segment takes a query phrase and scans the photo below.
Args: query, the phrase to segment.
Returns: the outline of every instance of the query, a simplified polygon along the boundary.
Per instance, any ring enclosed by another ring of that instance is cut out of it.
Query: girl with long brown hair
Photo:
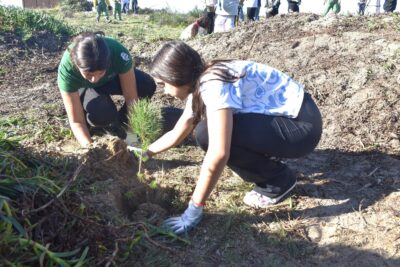
[[[317,145],[321,136],[322,124],[320,112],[309,94],[305,93],[303,86],[287,75],[269,66],[249,61],[233,60],[217,60],[207,64],[195,50],[183,42],[173,41],[165,44],[155,56],[151,68],[151,74],[159,84],[163,85],[166,93],[183,100],[187,101],[183,113],[173,129],[151,144],[146,152],[150,157],[177,145],[194,129],[196,141],[206,153],[193,195],[185,212],[180,216],[167,219],[164,223],[165,227],[179,234],[189,230],[199,223],[205,203],[217,182],[226,164],[243,179],[255,184],[255,188],[244,197],[244,203],[255,208],[265,208],[275,204],[283,198],[295,187],[296,177],[287,166],[275,158],[296,158],[311,152]]]

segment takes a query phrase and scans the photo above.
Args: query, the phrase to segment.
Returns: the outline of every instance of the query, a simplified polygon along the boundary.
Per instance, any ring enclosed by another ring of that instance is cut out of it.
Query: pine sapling
[[[161,109],[153,103],[146,99],[140,99],[130,108],[128,120],[129,120],[129,125],[132,130],[138,137],[141,143],[141,148],[142,152],[139,156],[139,169],[138,174],[141,174],[141,167],[144,155],[143,153],[147,150],[149,145],[159,137],[161,133],[162,123]]]

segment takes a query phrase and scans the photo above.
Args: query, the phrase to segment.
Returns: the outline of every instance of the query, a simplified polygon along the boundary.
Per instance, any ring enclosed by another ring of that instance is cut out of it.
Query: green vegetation
[[[148,12],[149,17],[149,21],[154,23],[160,26],[164,25],[168,25],[174,27],[184,27],[190,24],[195,20],[201,16],[202,16],[202,11],[198,9],[193,10],[187,14],[173,12],[167,9],[161,9],[163,10],[158,10],[154,11],[150,10]]]
[[[20,197],[24,195],[24,200],[28,202],[34,199],[40,199],[43,195],[50,196],[60,193],[60,187],[54,182],[55,172],[47,166],[20,151],[16,141],[7,138],[5,133],[1,130],[0,135],[0,167],[1,171],[0,178],[0,254],[7,255],[7,258],[0,257],[0,266],[31,266],[40,261],[46,266],[80,266],[84,265],[88,247],[82,251],[79,247],[71,251],[57,252],[52,251],[50,246],[39,241],[34,240],[35,232],[41,228],[41,223],[31,216],[34,211],[27,206],[22,210],[12,207],[20,205]],[[24,210],[25,214],[21,211]]]
[[[148,147],[161,133],[162,126],[161,121],[162,117],[160,108],[153,103],[146,99],[141,99],[133,106],[131,108],[129,112],[129,125],[132,130],[137,134],[140,140],[142,147],[141,147],[143,151],[146,151]],[[141,174],[141,167],[142,163],[143,155],[139,155],[140,159],[138,173]]]
[[[93,6],[92,2],[90,2],[86,0],[62,0],[61,3],[61,10],[65,12],[66,11],[89,11],[91,10]]]
[[[15,32],[21,35],[25,41],[27,39],[35,32],[38,31],[48,31],[58,36],[64,35],[68,36],[74,34],[74,29],[67,25],[62,21],[57,19],[53,16],[40,11],[36,11],[27,9],[0,6],[0,31],[10,31]]]
[[[153,103],[146,99],[141,99],[132,107],[129,113],[129,124],[132,130],[139,136],[143,149],[147,149],[148,146],[160,135],[161,131],[161,112],[160,108]]]
[[[111,36],[118,39],[129,38],[133,38],[137,41],[152,42],[163,40],[169,40],[176,39],[184,28],[195,20],[197,18],[190,15],[177,13],[168,13],[165,11],[154,11],[148,14],[136,16],[122,14],[122,21],[116,20],[111,16],[112,22],[108,24],[103,15],[98,23],[96,20],[96,12],[76,12],[69,16],[68,13],[59,13],[59,10],[50,10],[51,14],[58,16],[62,16],[66,23],[71,26],[82,31],[88,30],[93,31],[103,31],[107,36]]]

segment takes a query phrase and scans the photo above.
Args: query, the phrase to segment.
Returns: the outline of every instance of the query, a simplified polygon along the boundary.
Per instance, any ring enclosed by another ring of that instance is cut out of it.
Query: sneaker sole
[[[245,204],[251,207],[256,208],[266,208],[271,207],[275,205],[280,202],[280,200],[288,195],[293,189],[296,186],[297,182],[297,180],[293,185],[280,196],[276,198],[271,198],[271,203],[273,204],[265,205],[265,206],[253,204],[254,203],[246,203],[246,201],[244,201]]]

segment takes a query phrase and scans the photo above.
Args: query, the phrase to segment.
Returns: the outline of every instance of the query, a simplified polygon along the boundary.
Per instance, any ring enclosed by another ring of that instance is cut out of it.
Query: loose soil
[[[399,17],[386,15],[358,17],[329,16],[324,18],[311,14],[280,15],[266,21],[242,25],[233,31],[199,38],[188,42],[208,60],[219,58],[233,58],[253,60],[273,66],[289,74],[302,83],[317,102],[323,115],[324,129],[318,148],[308,156],[287,162],[298,175],[298,185],[290,198],[274,208],[262,210],[248,208],[240,201],[251,185],[236,177],[226,168],[205,209],[205,215],[200,225],[186,236],[191,245],[171,244],[151,247],[135,257],[135,262],[127,262],[124,266],[162,265],[193,266],[400,266],[400,119],[400,52]],[[145,221],[158,225],[163,219],[183,211],[194,187],[204,153],[190,142],[162,154],[145,164],[145,179],[136,178],[137,164],[120,141],[107,137],[98,138],[90,151],[79,150],[75,141],[63,138],[44,144],[42,140],[33,137],[22,143],[24,147],[40,154],[70,157],[84,165],[82,172],[87,192],[81,201],[110,221],[116,223],[120,220]],[[55,40],[25,45],[13,35],[0,33],[0,113],[2,117],[21,115],[35,118],[38,128],[50,124],[68,127],[56,82],[57,68],[62,52]],[[138,44],[134,39],[121,39],[137,58],[138,67],[146,70],[148,62],[162,43]],[[153,99],[161,105],[182,105],[158,92]],[[157,183],[157,188],[149,188],[151,182]]]

